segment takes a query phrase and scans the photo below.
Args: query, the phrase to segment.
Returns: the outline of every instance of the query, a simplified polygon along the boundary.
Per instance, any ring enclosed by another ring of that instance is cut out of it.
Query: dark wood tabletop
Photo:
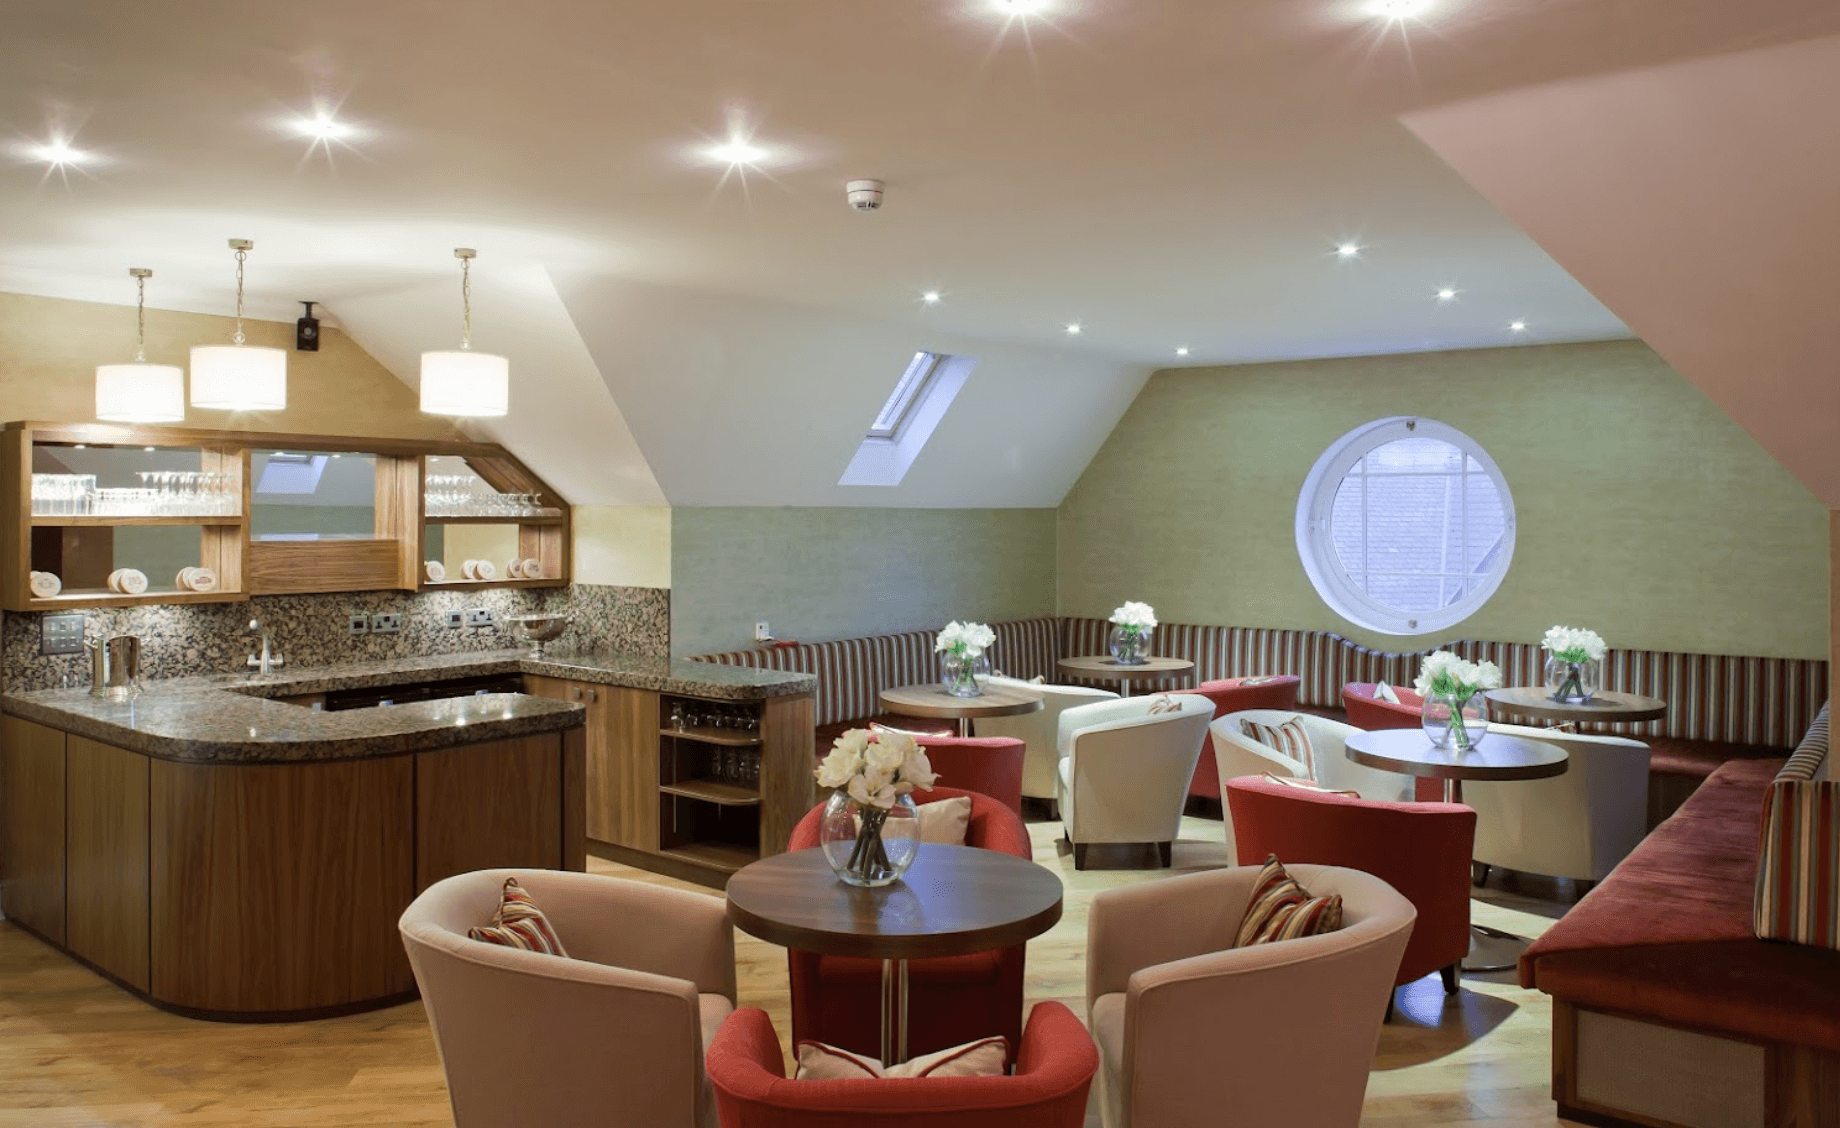
[[[1667,703],[1662,699],[1615,691],[1598,691],[1587,703],[1565,703],[1554,701],[1543,687],[1511,687],[1487,691],[1484,697],[1505,712],[1549,721],[1622,722],[1640,722],[1664,719],[1667,712]]]
[[[745,933],[784,947],[828,955],[886,959],[912,959],[959,955],[1014,946],[1047,931],[1062,917],[1063,886],[1057,873],[1006,853],[969,847],[925,844],[902,880],[880,889],[863,889],[838,881],[819,848],[770,856],[743,867],[728,880],[727,894],[729,918]]]
[[[1093,655],[1065,657],[1058,661],[1058,668],[1063,674],[1095,680],[1169,679],[1193,670],[1194,662],[1185,659],[1149,656],[1140,664],[1123,664],[1111,656]]]
[[[1045,706],[1042,692],[1022,687],[984,683],[984,692],[975,697],[958,697],[946,693],[938,683],[888,688],[878,695],[884,707],[897,715],[932,718],[969,718],[1017,715],[1038,711]]]
[[[1460,754],[1435,747],[1420,729],[1394,729],[1351,733],[1345,742],[1345,753],[1351,761],[1375,768],[1419,777],[1479,781],[1531,780],[1561,775],[1568,769],[1567,751],[1552,742],[1489,733],[1471,750]]]

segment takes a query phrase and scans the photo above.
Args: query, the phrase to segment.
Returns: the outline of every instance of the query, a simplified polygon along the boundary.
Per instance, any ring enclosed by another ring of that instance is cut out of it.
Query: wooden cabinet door
[[[655,692],[531,675],[525,675],[526,692],[534,696],[582,704],[586,710],[586,754],[587,834],[590,839],[645,850],[657,850],[657,767],[659,720],[658,696]]]
[[[446,877],[479,869],[506,868],[563,869],[565,822],[562,812],[563,770],[561,734],[546,733],[416,754],[415,770],[416,882],[417,892]]]
[[[65,942],[66,905],[65,894],[66,739],[64,733],[10,716],[0,717],[0,905],[6,916],[59,945]]]
[[[149,990],[149,759],[145,756],[71,734],[67,739],[67,948],[140,991]]]

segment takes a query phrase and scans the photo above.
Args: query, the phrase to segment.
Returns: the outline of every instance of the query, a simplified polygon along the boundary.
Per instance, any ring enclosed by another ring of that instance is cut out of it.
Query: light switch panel
[[[87,616],[75,613],[44,614],[41,619],[41,638],[40,655],[46,656],[82,653]]]

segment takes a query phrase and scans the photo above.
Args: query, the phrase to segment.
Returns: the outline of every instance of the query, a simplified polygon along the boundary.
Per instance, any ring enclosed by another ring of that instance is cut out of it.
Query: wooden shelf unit
[[[253,595],[372,591],[564,587],[572,576],[572,512],[567,501],[501,446],[458,440],[409,440],[103,424],[18,421],[0,428],[0,517],[11,545],[0,556],[0,607],[12,612],[242,601]],[[232,474],[242,494],[239,517],[33,516],[30,497],[34,449],[43,445],[198,450],[203,471]],[[251,454],[259,450],[350,453],[374,456],[376,468],[375,528],[371,539],[252,541]],[[196,526],[200,537],[199,563],[214,570],[219,582],[215,592],[151,591],[135,597],[95,589],[100,580],[65,576],[83,587],[49,600],[34,599],[29,588],[35,530],[41,555],[61,561],[81,548],[93,559],[106,549],[113,528]],[[422,574],[426,531],[431,524],[493,524],[517,525],[520,556],[541,560],[544,576],[536,579],[428,582]],[[527,518],[428,518],[423,515],[425,464],[430,456],[460,457],[495,490],[535,494],[558,515]]]
[[[748,733],[730,732],[715,728],[699,727],[679,729],[666,727],[659,730],[661,736],[687,740],[714,745],[743,747],[756,746],[762,742],[758,733]]]
[[[713,780],[682,780],[673,784],[661,784],[659,791],[669,794],[724,806],[757,806],[760,802],[760,795],[757,791],[743,785]]]

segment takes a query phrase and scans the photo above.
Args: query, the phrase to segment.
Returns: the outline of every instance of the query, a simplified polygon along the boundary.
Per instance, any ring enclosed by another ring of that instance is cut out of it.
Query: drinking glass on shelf
[[[673,701],[671,707],[671,723],[674,730],[681,732],[684,728],[684,704],[680,701]]]

